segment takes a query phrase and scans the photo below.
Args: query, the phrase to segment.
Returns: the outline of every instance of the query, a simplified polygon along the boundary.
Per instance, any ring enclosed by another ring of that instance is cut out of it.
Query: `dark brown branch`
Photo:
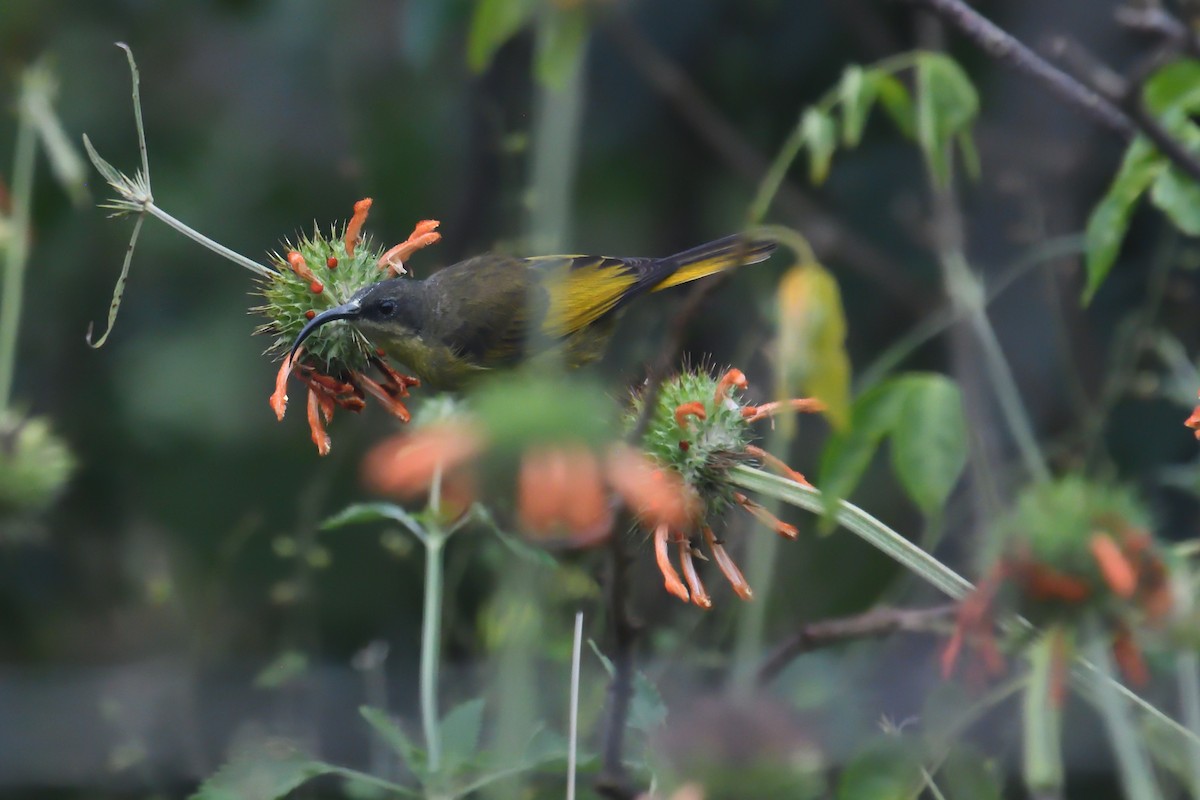
[[[991,56],[1037,79],[1053,93],[1127,139],[1140,132],[1174,165],[1194,179],[1200,181],[1200,161],[1166,130],[1145,105],[1142,91],[1145,81],[1187,42],[1176,38],[1143,62],[1120,87],[1104,87],[1101,91],[1087,86],[1043,59],[1018,40],[958,0],[898,0],[930,11],[965,35]]]
[[[899,632],[942,633],[946,622],[955,613],[957,606],[951,604],[922,609],[877,608],[857,615],[807,624],[801,627],[791,638],[779,645],[760,667],[757,676],[759,685],[768,683],[778,676],[791,662],[801,655],[848,641],[869,638],[878,638]]]
[[[914,6],[927,9],[969,38],[990,56],[1036,79],[1055,95],[1103,125],[1126,138],[1132,138],[1135,132],[1134,126],[1128,117],[1109,100],[1051,64],[1018,40],[959,0],[898,0]]]

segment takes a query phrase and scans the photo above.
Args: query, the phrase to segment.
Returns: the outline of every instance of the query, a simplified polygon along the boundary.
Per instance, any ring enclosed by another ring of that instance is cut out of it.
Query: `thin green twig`
[[[10,403],[15,370],[16,348],[21,314],[25,271],[28,260],[30,209],[36,154],[36,138],[33,122],[26,113],[18,112],[18,126],[14,159],[10,222],[11,230],[5,253],[3,281],[3,293],[0,297],[0,410],[6,409]]]

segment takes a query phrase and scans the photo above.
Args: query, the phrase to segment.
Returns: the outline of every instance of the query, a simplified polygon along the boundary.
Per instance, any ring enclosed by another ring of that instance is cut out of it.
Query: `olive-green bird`
[[[526,359],[547,354],[574,368],[602,356],[622,308],[640,296],[708,276],[736,266],[764,261],[776,247],[774,242],[747,239],[734,235],[663,258],[621,258],[575,255],[520,258],[495,254],[480,255],[446,267],[424,280],[402,277],[381,281],[358,291],[349,301],[319,313],[302,328],[293,345],[292,354],[319,327],[340,319],[356,327],[366,338],[433,388],[454,390],[486,371],[514,366]]]

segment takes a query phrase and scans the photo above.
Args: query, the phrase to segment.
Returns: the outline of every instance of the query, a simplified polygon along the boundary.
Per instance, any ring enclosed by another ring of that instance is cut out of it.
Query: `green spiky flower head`
[[[688,369],[662,383],[646,428],[642,446],[653,459],[675,471],[704,498],[709,516],[718,516],[732,504],[734,491],[728,479],[728,470],[739,462],[751,460],[746,448],[752,444],[753,436],[747,421],[747,408],[741,400],[746,380],[738,370],[729,370],[719,379],[705,369]],[[631,428],[641,416],[645,398],[639,395],[634,398],[626,424]]]
[[[255,331],[274,337],[266,352],[281,357],[286,355],[303,326],[317,314],[345,302],[361,289],[393,275],[378,266],[382,251],[366,237],[358,242],[353,220],[337,230],[334,226],[326,235],[314,226],[313,234],[283,244],[284,256],[274,252],[270,258],[277,272],[259,287],[265,303],[255,309],[271,320]],[[350,326],[330,325],[317,330],[305,343],[308,361],[327,374],[334,375],[363,371],[374,349],[365,338]]]

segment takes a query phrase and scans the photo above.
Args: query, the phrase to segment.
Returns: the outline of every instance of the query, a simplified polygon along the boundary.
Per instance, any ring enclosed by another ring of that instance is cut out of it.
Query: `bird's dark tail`
[[[740,235],[731,235],[687,250],[661,260],[660,265],[669,267],[670,273],[664,280],[652,286],[651,291],[657,291],[702,278],[734,267],[761,262],[768,258],[776,248],[776,242],[760,239],[748,239]]]

